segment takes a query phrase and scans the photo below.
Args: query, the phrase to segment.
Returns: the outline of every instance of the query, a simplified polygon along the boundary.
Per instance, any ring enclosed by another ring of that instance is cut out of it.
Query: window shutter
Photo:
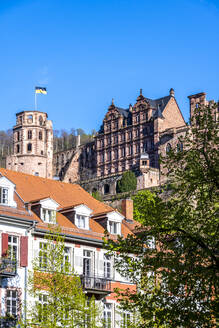
[[[6,256],[7,255],[8,247],[8,234],[4,233],[2,233],[2,256]]]
[[[27,267],[28,265],[28,237],[26,236],[21,236],[20,241],[20,266],[23,267]]]

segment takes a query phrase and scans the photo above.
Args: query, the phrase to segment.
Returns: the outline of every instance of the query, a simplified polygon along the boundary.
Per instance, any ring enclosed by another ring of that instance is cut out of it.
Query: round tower
[[[52,170],[53,148],[53,135],[52,122],[47,119],[47,114],[39,111],[23,111],[16,114],[16,124],[13,128],[13,155],[7,157],[6,162],[6,168],[13,170],[36,175],[47,178],[52,178]]]

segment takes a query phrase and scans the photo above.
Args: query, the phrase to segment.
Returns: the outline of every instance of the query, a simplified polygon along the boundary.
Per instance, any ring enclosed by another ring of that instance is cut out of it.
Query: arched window
[[[32,145],[33,144],[29,143],[27,145],[27,151],[30,152],[32,151]]]
[[[19,153],[20,151],[20,145],[16,145],[16,153]]]
[[[31,140],[32,138],[32,130],[28,130],[28,140]]]
[[[183,143],[182,142],[178,142],[177,147],[177,152],[183,151]]]
[[[168,143],[166,147],[166,155],[169,151],[170,153],[171,148],[171,145]]]
[[[42,126],[43,124],[43,120],[42,116],[39,116],[39,125]]]
[[[39,131],[39,140],[42,140],[42,131]]]

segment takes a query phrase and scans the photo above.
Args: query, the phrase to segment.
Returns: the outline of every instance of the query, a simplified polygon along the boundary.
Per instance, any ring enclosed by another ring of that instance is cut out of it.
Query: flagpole
[[[35,112],[37,109],[37,98],[36,89],[35,92]]]

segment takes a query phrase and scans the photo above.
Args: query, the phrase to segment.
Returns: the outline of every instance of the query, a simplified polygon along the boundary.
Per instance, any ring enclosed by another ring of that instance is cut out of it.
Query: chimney
[[[129,220],[133,220],[133,200],[129,199],[123,199],[122,202],[121,207],[122,205],[122,213],[125,217],[125,218]]]

